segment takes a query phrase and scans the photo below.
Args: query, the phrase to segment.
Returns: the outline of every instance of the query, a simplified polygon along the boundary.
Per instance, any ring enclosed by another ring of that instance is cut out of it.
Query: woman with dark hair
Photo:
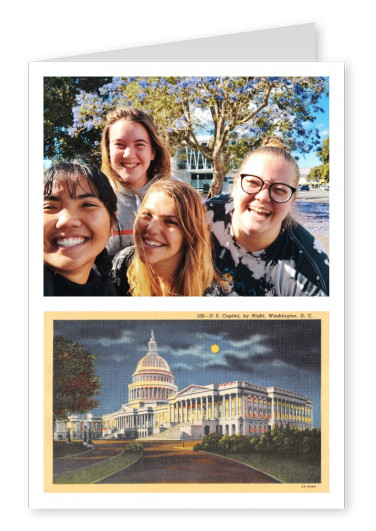
[[[228,295],[265,296],[329,296],[329,258],[317,240],[291,217],[291,209],[295,200],[300,174],[296,161],[282,141],[274,137],[268,137],[260,148],[253,151],[245,158],[235,179],[232,196],[218,196],[206,202],[215,250],[215,265],[228,285]]]
[[[170,155],[167,147],[161,138],[151,117],[145,112],[139,109],[131,107],[115,109],[107,115],[106,122],[102,135],[101,149],[102,159],[102,170],[108,177],[117,195],[117,206],[121,240],[115,236],[119,235],[115,231],[110,239],[107,247],[111,257],[117,252],[123,248],[133,244],[133,226],[136,215],[146,191],[152,184],[161,179],[170,179]]]
[[[105,248],[112,229],[117,225],[116,210],[116,196],[107,178],[93,163],[80,159],[54,163],[44,174],[44,296],[108,296],[117,295],[109,277],[111,262]]]
[[[213,266],[210,232],[205,219],[205,209],[199,194],[192,186],[180,181],[162,180],[154,184],[147,190],[134,224],[135,246],[126,248],[119,252],[113,260],[113,280],[120,295],[144,296],[222,296],[219,277],[215,272]]]

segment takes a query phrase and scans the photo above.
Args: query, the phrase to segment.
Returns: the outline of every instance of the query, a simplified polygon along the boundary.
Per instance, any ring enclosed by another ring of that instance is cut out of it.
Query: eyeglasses
[[[245,174],[240,174],[241,182],[241,187],[244,192],[250,195],[254,195],[261,191],[264,186],[266,182],[269,182],[269,195],[272,200],[278,203],[284,203],[290,200],[292,196],[296,191],[296,188],[290,186],[284,183],[277,182],[271,183],[269,181],[265,181],[261,178],[257,176]]]

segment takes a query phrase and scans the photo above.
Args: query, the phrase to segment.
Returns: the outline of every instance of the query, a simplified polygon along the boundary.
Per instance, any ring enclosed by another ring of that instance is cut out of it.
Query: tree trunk
[[[221,193],[224,181],[228,168],[228,159],[227,154],[222,152],[217,155],[213,160],[212,164],[213,172],[213,177],[211,186],[209,192],[207,196],[208,199]]]

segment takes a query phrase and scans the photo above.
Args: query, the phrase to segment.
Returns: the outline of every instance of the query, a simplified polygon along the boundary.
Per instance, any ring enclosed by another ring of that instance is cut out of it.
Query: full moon
[[[216,353],[220,350],[219,346],[217,344],[213,344],[212,346],[211,344],[210,350],[211,348],[211,352]]]

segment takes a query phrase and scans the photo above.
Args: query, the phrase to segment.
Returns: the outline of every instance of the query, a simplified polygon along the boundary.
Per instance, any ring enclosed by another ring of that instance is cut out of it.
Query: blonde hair
[[[295,180],[294,187],[297,187],[298,183],[300,179],[300,171],[296,159],[292,156],[290,151],[286,144],[282,140],[277,137],[273,136],[267,136],[263,141],[261,147],[258,148],[252,151],[246,156],[241,165],[238,174],[242,173],[244,167],[251,157],[257,154],[266,154],[271,156],[275,158],[280,158],[285,160],[290,163],[293,167],[295,172]]]
[[[202,296],[207,288],[212,284],[214,280],[219,281],[219,276],[214,272],[210,233],[205,217],[205,208],[199,194],[192,186],[180,181],[163,180],[154,184],[147,190],[134,224],[135,256],[128,270],[127,275],[131,295],[136,296],[174,295],[183,296]],[[179,227],[183,234],[185,250],[181,265],[170,286],[162,286],[151,265],[141,261],[138,249],[143,244],[140,236],[139,221],[143,206],[153,192],[160,192],[164,193],[173,199]]]
[[[118,174],[113,170],[110,160],[109,133],[112,125],[120,120],[125,120],[137,123],[143,126],[147,131],[150,139],[151,145],[155,152],[155,158],[150,163],[147,173],[148,180],[155,178],[156,180],[169,178],[171,169],[170,154],[167,146],[159,135],[157,128],[149,114],[139,109],[130,106],[116,109],[107,114],[105,126],[102,133],[101,146],[102,165],[101,169],[111,182],[113,187],[117,192],[120,181]]]
[[[295,178],[294,187],[297,188],[301,176],[299,168],[295,158],[292,156],[290,151],[286,144],[280,139],[274,136],[268,136],[263,141],[261,147],[258,148],[252,151],[246,156],[241,165],[235,180],[236,181],[242,172],[244,167],[251,157],[255,155],[263,154],[282,159],[291,164],[295,173]],[[297,223],[293,216],[289,213],[283,221],[283,226],[287,229],[294,227]],[[297,197],[295,192],[293,197]]]

